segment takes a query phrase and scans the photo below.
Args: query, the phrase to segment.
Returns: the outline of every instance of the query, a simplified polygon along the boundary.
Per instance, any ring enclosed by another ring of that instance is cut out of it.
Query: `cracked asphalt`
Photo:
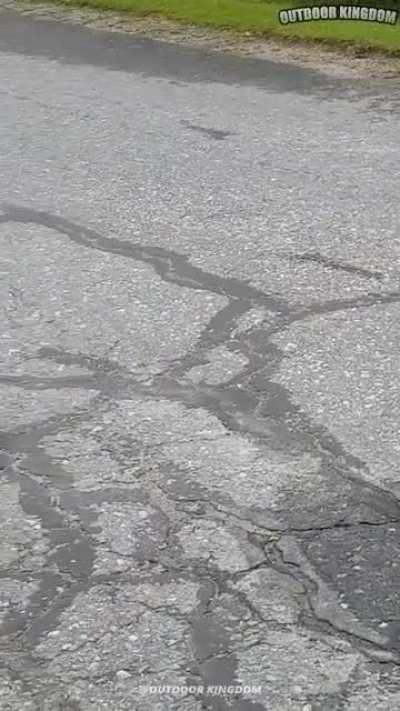
[[[398,192],[400,90],[398,86],[327,79],[316,73],[259,60],[239,59],[6,12],[0,13],[0,199],[0,707],[1,711],[366,711],[400,709],[399,549],[400,295]]]

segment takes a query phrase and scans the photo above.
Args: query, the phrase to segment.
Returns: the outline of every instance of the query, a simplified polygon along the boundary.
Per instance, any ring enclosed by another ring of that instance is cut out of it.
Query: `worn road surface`
[[[321,75],[259,61],[237,59],[5,13],[0,16],[0,394],[0,710],[5,711],[383,711],[400,709],[400,393],[399,88],[327,80]]]

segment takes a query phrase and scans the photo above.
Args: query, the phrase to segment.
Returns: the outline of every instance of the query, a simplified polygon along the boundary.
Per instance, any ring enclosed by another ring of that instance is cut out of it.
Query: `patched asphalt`
[[[394,711],[400,707],[399,549],[400,298],[398,181],[400,92],[396,87],[327,79],[316,73],[273,63],[229,57],[5,12],[0,14],[0,319],[0,709],[6,711],[201,711]]]

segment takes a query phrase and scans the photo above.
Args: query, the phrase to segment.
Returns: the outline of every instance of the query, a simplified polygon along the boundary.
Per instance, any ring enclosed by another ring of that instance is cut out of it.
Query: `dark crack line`
[[[192,265],[187,257],[159,247],[144,246],[140,244],[101,236],[94,231],[76,224],[60,217],[51,215],[45,212],[3,204],[2,208],[4,212],[0,217],[0,224],[11,222],[26,224],[37,224],[65,235],[76,244],[107,253],[115,254],[127,258],[149,264],[164,281],[192,289],[210,292],[228,298],[248,301],[255,304],[261,304],[271,309],[286,312],[287,308],[285,301],[272,297],[244,282],[235,278],[225,278],[203,270]]]
[[[317,624],[319,623],[337,634],[342,635],[351,642],[355,642],[361,646],[361,650],[370,658],[382,663],[393,663],[400,667],[400,657],[398,649],[390,646],[382,639],[378,640],[378,634],[367,628],[361,632],[361,625],[357,620],[341,623],[339,618],[327,609],[323,615],[319,603],[320,592],[319,585],[303,568],[301,563],[286,559],[284,552],[275,544],[273,550],[278,559],[278,564],[271,561],[272,565],[280,572],[284,572],[302,585],[305,590],[310,613]]]
[[[6,375],[0,374],[0,384],[6,384],[16,386],[26,390],[34,391],[38,391],[50,389],[76,389],[74,388],[95,390],[98,389],[98,382],[94,375],[86,376],[66,376],[48,377],[21,375]]]
[[[348,310],[352,310],[369,307],[397,303],[400,301],[400,290],[394,290],[389,292],[383,293],[370,292],[363,296],[345,300],[332,300],[318,304],[313,304],[297,311],[293,312],[287,323],[282,324],[284,328],[296,322],[304,320],[310,317],[316,317],[340,312]]]
[[[326,531],[349,529],[356,529],[362,527],[386,527],[391,525],[400,523],[400,518],[388,518],[383,521],[372,521],[360,520],[353,522],[337,522],[331,525],[321,526],[304,527],[304,528],[291,526],[281,530],[282,533],[316,533]]]
[[[102,238],[92,231],[79,227],[68,221],[39,212],[11,207],[12,214],[3,216],[4,222],[8,219],[39,223],[47,227],[59,230],[78,243],[86,244],[97,249],[117,251],[124,255],[144,261],[149,260],[162,277],[176,282],[179,272],[189,271],[191,285],[201,282],[202,287],[230,297],[234,296],[233,301],[213,318],[201,336],[194,351],[197,355],[197,362],[204,362],[204,353],[212,343],[212,335],[222,330],[222,337],[218,336],[218,343],[225,341],[236,322],[236,305],[240,307],[240,315],[252,307],[252,299],[264,302],[268,296],[243,284],[235,279],[224,279],[190,266],[186,258],[157,248],[145,248]],[[231,429],[243,429],[237,426],[237,412],[242,412],[247,399],[246,409],[250,412],[257,406],[257,396],[242,390],[242,383],[256,375],[254,359],[260,364],[263,360],[264,353],[255,351],[249,344],[253,357],[253,364],[239,377],[219,388],[209,388],[202,386],[182,386],[171,376],[159,376],[156,388],[150,390],[154,395],[177,400],[189,406],[204,406],[216,413],[223,424]],[[397,293],[384,296],[374,295],[345,302],[336,301],[292,311],[281,301],[278,316],[281,328],[316,313],[331,312],[343,308],[352,308],[371,305],[377,301],[392,301],[400,298]],[[86,364],[97,372],[106,370],[113,373],[114,379],[120,372],[119,366],[91,358]],[[185,356],[172,364],[172,375],[181,375],[192,365],[190,358]],[[71,361],[74,357],[54,352],[57,361]],[[248,432],[259,436],[264,423],[260,417],[260,425],[255,431],[246,426]],[[289,402],[285,405],[287,411],[295,410],[300,416],[300,409]],[[255,337],[253,332],[242,337],[243,344]],[[275,370],[280,359],[278,348],[273,366]],[[335,458],[339,455],[337,448],[329,447]],[[267,387],[271,384],[269,373],[263,385]],[[321,442],[321,430],[316,433],[319,446]],[[125,371],[124,375],[129,379],[133,374]],[[46,349],[46,356],[51,356],[51,349]],[[188,283],[181,278],[179,283]],[[241,300],[235,298],[240,294]],[[172,260],[176,261],[171,267]]]
[[[102,384],[103,402],[109,403],[110,398],[104,398],[104,383],[131,385],[134,392],[179,401],[189,407],[203,407],[213,414],[230,430],[242,432],[270,444],[269,434],[265,432],[267,418],[275,422],[275,446],[280,438],[301,444],[301,451],[312,451],[322,455],[323,463],[334,461],[343,477],[354,480],[354,468],[362,470],[362,463],[347,454],[336,440],[321,428],[315,427],[291,401],[285,389],[272,381],[272,375],[282,361],[283,353],[270,342],[273,335],[295,323],[314,317],[355,309],[400,302],[400,290],[383,294],[371,293],[345,300],[336,299],[307,306],[290,306],[285,300],[254,288],[247,282],[210,273],[192,265],[187,257],[159,247],[152,247],[101,236],[92,230],[76,225],[69,220],[40,211],[5,205],[5,214],[0,215],[0,223],[18,222],[24,224],[32,223],[56,231],[78,245],[134,260],[151,266],[163,281],[187,288],[215,294],[229,301],[208,323],[190,353],[174,361],[167,370],[156,376],[151,387],[135,382],[135,374],[107,359],[90,357],[62,352],[56,349],[41,349],[40,357],[52,358],[57,362],[84,365],[92,374],[84,379],[65,378],[57,379],[63,388],[66,382],[75,383],[77,388],[85,382]],[[264,307],[274,314],[275,324],[268,330],[258,326],[235,338],[235,348],[247,354],[251,361],[248,368],[229,382],[217,387],[191,386],[178,382],[192,366],[206,363],[207,351],[230,340],[237,326],[237,319],[255,306]],[[270,391],[282,398],[284,407],[279,415],[272,409],[270,414],[254,417],[265,395],[269,396]],[[32,429],[38,437],[57,431],[66,423],[69,429],[75,421],[68,415]],[[400,519],[396,517],[384,523],[362,521],[348,522],[339,521],[331,525],[309,527],[309,532],[366,525],[386,525]],[[15,437],[11,451],[32,451],[31,433],[22,432],[9,434],[8,443]],[[24,377],[13,383],[26,387],[46,387],[51,385],[50,379]],[[174,563],[161,555],[160,564],[166,571],[182,571],[183,561],[179,559]],[[391,508],[395,503],[380,490],[382,508]],[[87,585],[91,574],[91,570],[74,589],[74,594]],[[358,480],[356,485],[376,494],[376,488]],[[306,530],[290,525],[274,530],[304,532]],[[210,570],[203,571],[204,564],[197,571],[199,580],[210,576]],[[218,569],[211,571],[216,581],[220,577]],[[47,466],[54,469],[54,461],[49,456]],[[88,542],[91,556],[96,542]],[[264,373],[265,377],[258,384],[255,378]],[[50,624],[45,612],[44,619],[46,625]],[[370,504],[375,512],[376,501]],[[65,609],[65,599],[59,610]],[[288,421],[296,421],[294,428]],[[249,521],[259,527],[249,516]],[[348,632],[334,628],[344,634]]]
[[[325,268],[337,271],[345,272],[370,279],[381,281],[385,278],[383,273],[377,270],[371,270],[351,264],[340,262],[332,258],[323,255],[317,251],[312,251],[300,254],[277,253],[277,256],[285,258],[290,261],[307,262],[315,263]]]

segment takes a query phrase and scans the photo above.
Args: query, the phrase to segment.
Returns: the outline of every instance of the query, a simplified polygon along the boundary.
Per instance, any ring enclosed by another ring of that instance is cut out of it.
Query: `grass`
[[[178,22],[223,29],[230,29],[240,33],[249,32],[262,35],[322,42],[335,45],[354,46],[367,50],[377,50],[400,56],[400,24],[387,25],[358,21],[341,21],[336,20],[299,23],[283,26],[279,23],[278,14],[280,10],[295,7],[300,7],[315,4],[321,4],[321,0],[300,2],[295,0],[273,0],[269,2],[262,0],[57,0],[64,4],[86,6],[99,9],[125,11],[141,16],[156,15]],[[380,5],[378,0],[365,0],[365,6]],[[387,2],[383,0],[382,5],[388,7]]]

